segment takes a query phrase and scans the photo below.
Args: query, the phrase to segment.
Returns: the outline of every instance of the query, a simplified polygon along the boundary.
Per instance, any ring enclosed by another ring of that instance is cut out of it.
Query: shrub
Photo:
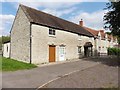
[[[108,48],[107,52],[108,50],[108,55],[116,55],[120,56],[120,48]]]

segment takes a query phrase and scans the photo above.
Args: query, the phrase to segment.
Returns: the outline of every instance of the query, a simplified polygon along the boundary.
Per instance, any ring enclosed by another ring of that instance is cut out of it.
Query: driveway
[[[23,70],[12,72],[6,72],[2,73],[2,80],[3,78],[2,87],[5,88],[37,88],[43,85],[46,85],[46,83],[56,79],[58,79],[64,76],[64,75],[68,75],[73,73],[78,72],[82,70],[85,70],[93,67],[96,68],[95,66],[97,66],[99,64],[106,64],[107,66],[107,63],[104,63],[99,60],[95,58],[96,59],[92,58],[87,58],[89,59],[80,59],[76,61],[72,62],[68,62],[64,63],[51,65],[39,67],[34,69],[28,70]]]

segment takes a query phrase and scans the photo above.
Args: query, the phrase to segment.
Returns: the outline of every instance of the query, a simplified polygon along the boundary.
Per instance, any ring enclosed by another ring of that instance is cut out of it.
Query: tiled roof
[[[75,33],[82,35],[93,37],[93,35],[82,27],[81,26],[74,23],[70,22],[66,20],[64,20],[55,16],[51,15],[35,9],[22,5],[19,6],[23,9],[23,10],[31,23],[37,24],[53,28],[62,30]]]
[[[101,39],[104,40],[105,38],[106,32],[105,34],[104,30],[96,30],[86,27],[84,27],[85,29],[91,33],[94,37],[98,36],[99,31],[101,35]],[[108,40],[111,40],[112,38],[112,36],[110,35],[106,35],[108,36]]]
[[[86,30],[90,32],[93,36],[97,36],[99,32],[99,31],[86,27],[84,27]]]

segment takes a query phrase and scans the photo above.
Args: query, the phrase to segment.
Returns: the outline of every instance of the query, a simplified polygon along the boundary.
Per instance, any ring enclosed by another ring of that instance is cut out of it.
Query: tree
[[[10,36],[2,36],[2,43],[10,41]]]
[[[2,44],[6,42],[10,41],[10,36],[1,36],[0,39],[0,51],[2,48]]]
[[[108,10],[108,11],[104,17],[105,24],[105,28],[109,28],[110,29],[112,34],[115,35],[119,36],[120,38],[120,1],[116,2],[110,2],[106,4],[106,8],[104,8]]]
[[[106,34],[111,35],[111,32],[106,32]]]

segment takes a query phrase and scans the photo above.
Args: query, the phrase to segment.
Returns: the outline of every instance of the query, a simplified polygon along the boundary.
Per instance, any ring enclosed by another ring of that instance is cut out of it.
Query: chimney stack
[[[83,22],[82,18],[80,22],[79,20],[79,25],[83,27]]]

